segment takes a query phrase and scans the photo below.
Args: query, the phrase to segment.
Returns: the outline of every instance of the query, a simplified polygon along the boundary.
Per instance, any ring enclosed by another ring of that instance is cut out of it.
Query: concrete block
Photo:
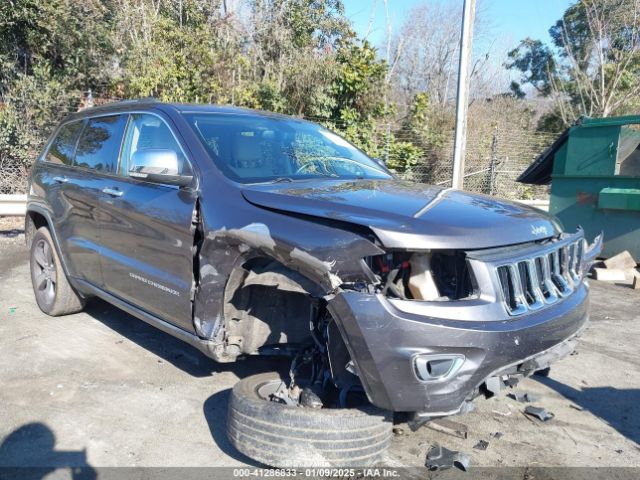
[[[635,269],[636,265],[636,262],[629,252],[626,250],[608,259],[604,260],[604,264],[607,269]]]
[[[594,268],[594,277],[596,280],[613,282],[618,281],[624,282],[626,279],[625,270],[621,269],[605,268]]]

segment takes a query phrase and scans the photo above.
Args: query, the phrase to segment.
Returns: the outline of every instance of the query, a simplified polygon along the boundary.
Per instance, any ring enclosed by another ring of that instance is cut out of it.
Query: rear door
[[[85,280],[99,287],[103,285],[99,257],[102,252],[100,228],[106,210],[101,208],[103,201],[111,198],[102,191],[107,184],[106,180],[117,172],[119,152],[123,134],[127,119],[127,115],[108,115],[89,119],[85,121],[76,146],[72,168],[64,173],[64,189],[65,217],[61,224],[61,231],[66,242],[67,262],[72,275]]]
[[[68,225],[68,220],[71,215],[72,205],[69,198],[69,191],[73,189],[72,179],[76,180],[72,164],[77,141],[84,124],[84,120],[77,120],[66,123],[59,128],[48,148],[40,164],[35,166],[33,182],[45,196],[45,202],[49,207],[58,245],[61,251],[71,275],[78,276],[77,270],[74,266],[73,261],[68,254],[69,250],[70,235]],[[89,276],[99,276],[99,268],[85,273]]]
[[[34,182],[39,184],[46,196],[46,204],[50,207],[53,225],[56,233],[56,239],[70,275],[74,277],[83,279],[93,284],[100,285],[102,281],[96,243],[98,228],[94,220],[94,215],[97,199],[91,192],[92,179],[73,165],[78,140],[86,124],[86,120],[76,120],[62,125],[51,142],[41,165],[36,168]]]
[[[107,187],[114,193],[110,199],[103,198],[104,214],[101,219],[101,232],[103,249],[101,259],[105,290],[148,312],[186,330],[193,331],[191,300],[191,293],[193,278],[193,238],[192,219],[197,195],[193,189],[153,183],[130,177],[128,173],[132,156],[138,149],[174,149],[182,163],[183,174],[191,170],[191,166],[176,136],[164,118],[150,113],[131,114],[124,138],[118,176],[110,177]]]

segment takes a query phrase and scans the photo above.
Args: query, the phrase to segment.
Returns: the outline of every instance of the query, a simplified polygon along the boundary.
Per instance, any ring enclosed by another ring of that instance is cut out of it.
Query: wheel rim
[[[40,239],[35,245],[34,254],[34,268],[33,272],[34,284],[34,291],[39,300],[47,304],[51,304],[55,300],[57,281],[57,275],[54,258],[51,246],[44,239]]]
[[[272,401],[273,396],[283,382],[279,380],[272,380],[264,382],[260,384],[256,387],[256,393],[260,399],[267,401]]]

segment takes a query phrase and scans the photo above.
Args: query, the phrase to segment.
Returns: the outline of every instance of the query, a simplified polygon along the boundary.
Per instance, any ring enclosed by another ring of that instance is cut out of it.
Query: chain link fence
[[[26,192],[27,186],[27,179],[29,171],[29,167],[23,163],[9,157],[0,157],[0,194],[21,194]]]
[[[469,132],[466,145],[464,181],[464,190],[515,200],[542,199],[549,197],[548,187],[519,184],[515,179],[557,138],[554,134],[513,130],[509,131],[495,129],[489,137]],[[452,182],[453,166],[453,138],[438,148],[426,150],[423,157],[407,176],[428,183],[450,187]]]
[[[546,186],[535,186],[520,184],[515,179],[557,138],[557,134],[545,132],[537,132],[514,124],[511,128],[470,128],[467,133],[464,181],[464,190],[514,200],[548,199],[550,189]],[[406,165],[395,171],[399,178],[447,187],[452,185],[453,166],[454,132],[450,131],[436,144],[422,141],[410,128],[396,128],[391,124],[378,124],[367,139],[365,151],[374,152],[390,166]],[[310,118],[335,129],[352,141],[354,127]],[[408,162],[406,158],[406,151],[392,146],[395,144],[411,145],[414,158]]]
[[[469,128],[467,138],[465,172],[465,190],[510,199],[545,199],[548,195],[548,188],[524,185],[516,182],[516,178],[554,141],[557,135],[532,131],[515,126],[508,129]],[[364,149],[384,160],[390,165],[407,165],[396,171],[400,178],[447,187],[451,186],[453,163],[453,132],[444,136],[445,140],[434,143],[416,141],[416,132],[385,123],[377,123],[372,129],[371,125],[360,128],[356,125],[343,125],[317,119],[309,119],[319,121],[347,137],[358,137],[361,130],[367,129],[368,135]],[[26,193],[29,165],[22,161],[0,153],[0,194]],[[411,147],[412,159],[401,158],[407,152],[392,146],[400,144]],[[111,98],[96,99],[96,104],[108,103],[119,99]],[[35,147],[28,157],[35,159],[39,151]],[[60,119],[72,112],[59,112]],[[38,148],[42,147],[47,138],[43,138]]]

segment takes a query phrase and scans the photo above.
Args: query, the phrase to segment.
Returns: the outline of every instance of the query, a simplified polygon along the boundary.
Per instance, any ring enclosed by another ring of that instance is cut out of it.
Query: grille
[[[580,240],[565,244],[557,248],[532,257],[501,265],[497,267],[497,274],[506,308],[512,316],[541,308],[571,294],[582,280],[582,267],[584,251],[584,241]]]

